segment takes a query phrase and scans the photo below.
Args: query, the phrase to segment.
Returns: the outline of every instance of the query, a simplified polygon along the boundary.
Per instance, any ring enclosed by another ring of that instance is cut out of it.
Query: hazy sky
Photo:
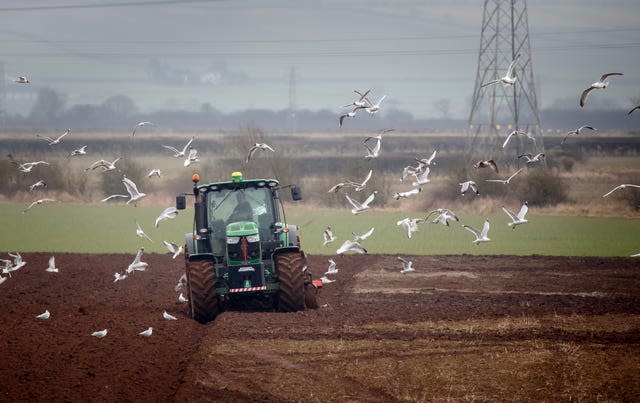
[[[0,61],[4,65],[7,108],[12,114],[29,107],[30,99],[23,94],[46,85],[67,95],[67,104],[100,103],[108,96],[119,94],[131,96],[143,112],[168,107],[196,110],[205,102],[226,113],[251,107],[281,110],[289,106],[291,70],[295,69],[295,105],[299,108],[341,110],[341,106],[352,101],[354,89],[370,89],[373,100],[388,94],[383,104],[405,110],[419,117],[439,116],[435,103],[443,99],[450,100],[452,117],[468,118],[476,72],[484,1],[338,0],[167,1],[155,0],[5,0],[0,3]],[[587,0],[535,0],[527,2],[534,74],[542,108],[553,105],[574,107],[582,90],[609,70],[623,72],[625,76],[612,78],[610,87],[592,97],[593,105],[631,106],[631,97],[640,97],[640,0],[591,1]],[[32,82],[29,89],[12,82],[19,75],[27,75]]]

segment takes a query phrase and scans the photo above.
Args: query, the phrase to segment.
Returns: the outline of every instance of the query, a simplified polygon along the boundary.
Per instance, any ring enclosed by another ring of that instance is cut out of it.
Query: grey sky
[[[376,99],[388,93],[385,103],[420,117],[437,116],[436,100],[450,99],[452,116],[467,118],[475,77],[483,8],[483,1],[337,0],[207,1],[177,2],[146,0],[134,1],[64,0],[6,0],[0,3],[0,62],[4,63],[7,105],[11,114],[29,106],[29,98],[21,97],[13,78],[25,74],[32,80],[31,91],[45,85],[68,95],[68,104],[101,102],[110,95],[128,94],[143,111],[169,107],[197,110],[205,101],[225,113],[252,107],[279,110],[289,106],[289,75],[293,66],[296,73],[295,101],[298,108],[341,110],[340,106],[352,101],[352,89],[372,89],[371,96]],[[580,92],[606,71],[621,71],[625,76],[612,79],[610,87],[593,98],[595,104],[630,106],[630,98],[640,96],[640,29],[637,24],[640,2],[628,0],[597,1],[581,0],[529,0],[528,7],[534,73],[542,107],[576,105]]]

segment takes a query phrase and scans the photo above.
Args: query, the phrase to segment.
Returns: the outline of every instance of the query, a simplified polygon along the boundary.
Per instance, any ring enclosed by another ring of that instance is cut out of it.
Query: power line
[[[33,6],[0,7],[0,11],[8,12],[21,11],[21,12],[28,11],[56,10],[77,9],[107,8],[120,7],[143,6],[168,5],[173,4],[196,3],[222,2],[228,0],[158,0],[156,1],[134,1],[98,4],[92,3],[79,4],[59,5]]]

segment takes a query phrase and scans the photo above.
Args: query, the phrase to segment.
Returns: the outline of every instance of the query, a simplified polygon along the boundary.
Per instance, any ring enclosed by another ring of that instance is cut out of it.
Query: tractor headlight
[[[252,243],[259,242],[260,240],[259,234],[254,234],[256,235],[248,235],[246,238],[248,242]]]
[[[240,237],[235,236],[233,237],[227,237],[227,244],[235,244],[239,243]]]

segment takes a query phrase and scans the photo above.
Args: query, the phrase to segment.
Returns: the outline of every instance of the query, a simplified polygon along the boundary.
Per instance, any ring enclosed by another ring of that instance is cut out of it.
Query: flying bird
[[[355,93],[359,95],[359,96],[358,100],[354,101],[352,103],[342,106],[345,107],[349,107],[353,106],[354,107],[363,108],[367,106],[368,105],[366,99],[365,99],[371,90],[372,89],[370,89],[363,93],[361,93],[355,89],[354,91]]]
[[[178,320],[178,318],[170,314],[165,310],[163,312],[163,318],[166,320]]]
[[[50,312],[47,310],[44,311],[44,312],[36,316],[36,319],[42,320],[46,320],[50,318]]]
[[[429,179],[430,169],[427,165],[423,170],[422,173],[417,174],[413,174],[413,176],[417,179],[411,184],[414,186],[418,186],[429,183],[431,180]]]
[[[592,84],[586,89],[582,92],[579,103],[582,108],[585,103],[587,97],[592,90],[597,89],[603,89],[607,87],[609,83],[606,79],[611,76],[619,76],[624,75],[621,73],[606,73],[601,76],[599,80]]]
[[[386,97],[386,94],[379,99],[377,103],[373,104],[368,98],[369,97],[365,97],[369,105],[369,106],[365,108],[366,112],[367,112],[371,115],[375,114],[380,111],[380,106],[382,102]]]
[[[328,275],[337,274],[338,272],[337,266],[335,261],[331,259],[328,259],[329,265],[327,270],[324,274],[324,275]]]
[[[640,185],[630,184],[622,184],[617,186],[602,196],[603,198],[609,196],[616,191],[619,190],[627,188],[640,188]]]
[[[408,217],[401,220],[397,221],[397,225],[402,227],[406,234],[408,238],[412,238],[412,233],[418,231],[418,224],[424,222],[424,219],[418,218],[408,218]]]
[[[368,160],[379,157],[381,146],[381,137],[367,137],[362,143],[366,149],[367,153],[364,158]],[[371,140],[375,141],[376,142],[372,145],[374,146],[368,146],[370,145],[366,143]]]
[[[144,251],[144,247],[140,247],[134,259],[131,264],[127,267],[126,272],[128,274],[132,273],[134,271],[145,271],[148,267],[148,263],[141,261],[142,255]]]
[[[356,116],[356,113],[358,109],[362,109],[365,107],[354,107],[353,110],[347,113],[339,115],[339,126],[342,127],[344,122],[344,119],[347,118],[352,118]]]
[[[185,273],[179,278],[178,282],[174,288],[175,292],[180,291],[180,290],[185,288],[187,284],[187,280],[186,273]],[[184,301],[179,301],[182,302],[186,302]]]
[[[39,180],[39,181],[29,186],[29,190],[30,192],[34,190],[35,188],[42,187],[47,187],[47,185],[43,180]]]
[[[121,281],[127,278],[127,274],[122,274],[118,272],[117,271],[114,275],[114,283],[118,281]]]
[[[84,155],[88,154],[87,153],[86,151],[87,145],[83,145],[83,146],[79,148],[72,151],[67,157],[68,158],[75,156]]]
[[[193,163],[195,163],[200,162],[200,161],[197,154],[197,149],[191,147],[189,150],[189,153],[187,157],[184,161],[183,163],[184,167],[187,167]]]
[[[513,229],[518,225],[523,224],[529,222],[524,218],[528,211],[528,204],[525,200],[520,210],[517,214],[503,206],[502,205],[502,210],[508,215],[511,220],[507,225]]]
[[[466,181],[458,184],[461,186],[461,195],[464,196],[469,190],[473,191],[476,195],[479,195],[479,191],[476,182],[472,181]]]
[[[108,332],[107,328],[102,330],[93,332],[92,334],[91,332],[91,336],[98,338],[102,338],[106,336]]]
[[[45,271],[54,273],[58,273],[59,272],[59,268],[56,267],[55,261],[55,257],[53,256],[51,256],[48,262],[48,266],[45,270]]]
[[[506,179],[492,179],[486,180],[484,181],[490,182],[501,183],[506,185],[509,184],[512,179],[521,172],[522,172],[524,168],[521,168],[519,169]]]
[[[146,126],[157,126],[157,125],[151,122],[147,121],[143,121],[138,123],[133,127],[132,137],[135,136],[136,130],[139,128]]]
[[[146,175],[150,178],[154,176],[156,176],[160,178],[162,173],[160,169],[158,168],[154,168],[156,169],[153,169]]]
[[[515,75],[515,67],[519,59],[520,55],[521,54],[517,54],[509,65],[505,76],[490,81],[481,85],[481,88],[499,83],[502,83],[503,87],[507,87],[516,83],[517,78]]]
[[[526,158],[525,159],[526,164],[534,163],[536,162],[540,162],[542,158],[546,158],[544,153],[539,153],[534,156],[533,154],[529,153],[525,153],[518,156],[518,159],[522,158]]]
[[[329,279],[327,276],[322,276],[320,279],[323,285],[324,284],[329,284],[336,281],[336,280]]]
[[[112,161],[108,161],[103,159],[96,161],[89,166],[89,167],[85,169],[86,171],[90,170],[94,170],[98,168],[102,168],[102,172],[112,171],[116,169],[116,168],[115,164],[122,158],[120,157],[119,157]]]
[[[48,162],[44,161],[37,161],[24,163],[20,164],[14,159],[13,158],[11,154],[7,155],[10,159],[11,164],[12,164],[17,167],[18,170],[24,173],[30,173],[33,169],[35,167],[42,164],[45,165],[50,165]]]
[[[433,210],[428,213],[424,220],[425,222],[428,221],[429,217],[434,214],[438,214],[434,220],[433,219],[431,223],[435,224],[440,223],[446,226],[449,226],[449,220],[459,221],[458,217],[455,214],[452,210],[445,208],[439,208]]]
[[[185,157],[188,150],[191,144],[194,140],[193,136],[185,145],[182,149],[183,150],[179,150],[171,146],[166,145],[162,145],[162,148],[163,147],[173,152],[174,152],[174,157],[178,158]]]
[[[489,242],[491,238],[488,238],[488,232],[490,228],[489,220],[487,219],[486,219],[483,226],[482,230],[480,231],[468,225],[463,225],[463,227],[475,235],[476,239],[471,242],[477,244],[484,242]]]
[[[364,202],[361,203],[351,198],[348,194],[346,195],[345,196],[348,201],[353,207],[352,211],[351,209],[352,214],[357,214],[370,208],[370,204],[374,199],[376,195],[379,192],[375,191],[374,191],[366,198]]]
[[[353,251],[360,254],[364,254],[368,252],[367,251],[362,245],[357,242],[349,240],[346,240],[336,252],[338,254],[342,254],[349,251]]]
[[[564,144],[568,136],[573,135],[579,135],[584,129],[588,129],[594,131],[598,130],[597,129],[591,126],[584,125],[574,130],[567,132],[564,137],[561,141],[560,145]]]
[[[525,136],[534,142],[535,142],[535,139],[529,132],[521,130],[513,130],[507,137],[504,142],[501,148],[505,148],[512,137],[519,135],[523,135]]]
[[[629,115],[630,115],[636,110],[640,109],[640,105],[639,105],[637,106],[636,106],[629,111],[628,114]]]
[[[171,259],[175,259],[183,250],[182,246],[172,242],[164,241],[163,239],[163,243],[169,252],[173,254]]]
[[[126,204],[130,204],[130,203],[134,202],[134,206],[137,201],[146,196],[146,193],[140,192],[138,189],[136,184],[125,176],[124,176],[122,181],[125,186],[126,189],[130,196],[130,197]]]
[[[323,245],[326,246],[330,243],[335,241],[337,239],[333,234],[332,230],[330,226],[327,226],[323,232]]]
[[[368,231],[360,235],[353,232],[352,233],[353,237],[354,235],[354,241],[358,242],[364,240],[365,240],[370,237],[373,233],[375,228],[373,227],[371,227]]]
[[[430,157],[420,159],[416,157],[415,160],[417,161],[419,165],[418,164],[419,169],[433,165],[435,165],[434,159],[436,155],[437,151],[438,150],[434,150]]]
[[[251,146],[249,150],[246,158],[245,163],[248,163],[254,154],[257,150],[268,150],[272,152],[276,152],[275,151],[272,147],[265,143],[256,143],[252,146]]]
[[[157,218],[155,222],[155,226],[158,227],[160,222],[166,220],[175,218],[177,216],[178,212],[177,208],[173,206],[170,206],[165,209]]]
[[[396,192],[393,196],[394,200],[398,200],[401,198],[406,198],[419,193],[422,191],[422,188],[415,188],[408,191],[400,192]]]
[[[136,235],[141,238],[144,238],[150,241],[150,242],[154,242],[142,229],[139,223],[136,220]]]
[[[415,272],[415,270],[412,266],[412,261],[406,259],[398,256],[397,259],[401,262],[402,266],[400,273],[405,274],[411,272]]]
[[[488,167],[492,168],[496,173],[500,173],[497,165],[493,159],[488,159],[490,160],[482,160],[477,162],[472,166],[477,169]]]
[[[22,210],[22,213],[25,213],[29,210],[36,205],[39,205],[48,202],[55,202],[56,200],[48,198],[44,198],[35,201],[30,204],[26,209]]]
[[[25,84],[30,83],[29,79],[27,77],[23,76],[16,77],[18,78],[13,81],[20,84]]]
[[[67,129],[63,134],[56,138],[55,139],[47,136],[43,136],[36,133],[36,137],[41,138],[48,142],[48,145],[54,145],[59,144],[63,137],[64,137],[70,133],[70,129]]]

